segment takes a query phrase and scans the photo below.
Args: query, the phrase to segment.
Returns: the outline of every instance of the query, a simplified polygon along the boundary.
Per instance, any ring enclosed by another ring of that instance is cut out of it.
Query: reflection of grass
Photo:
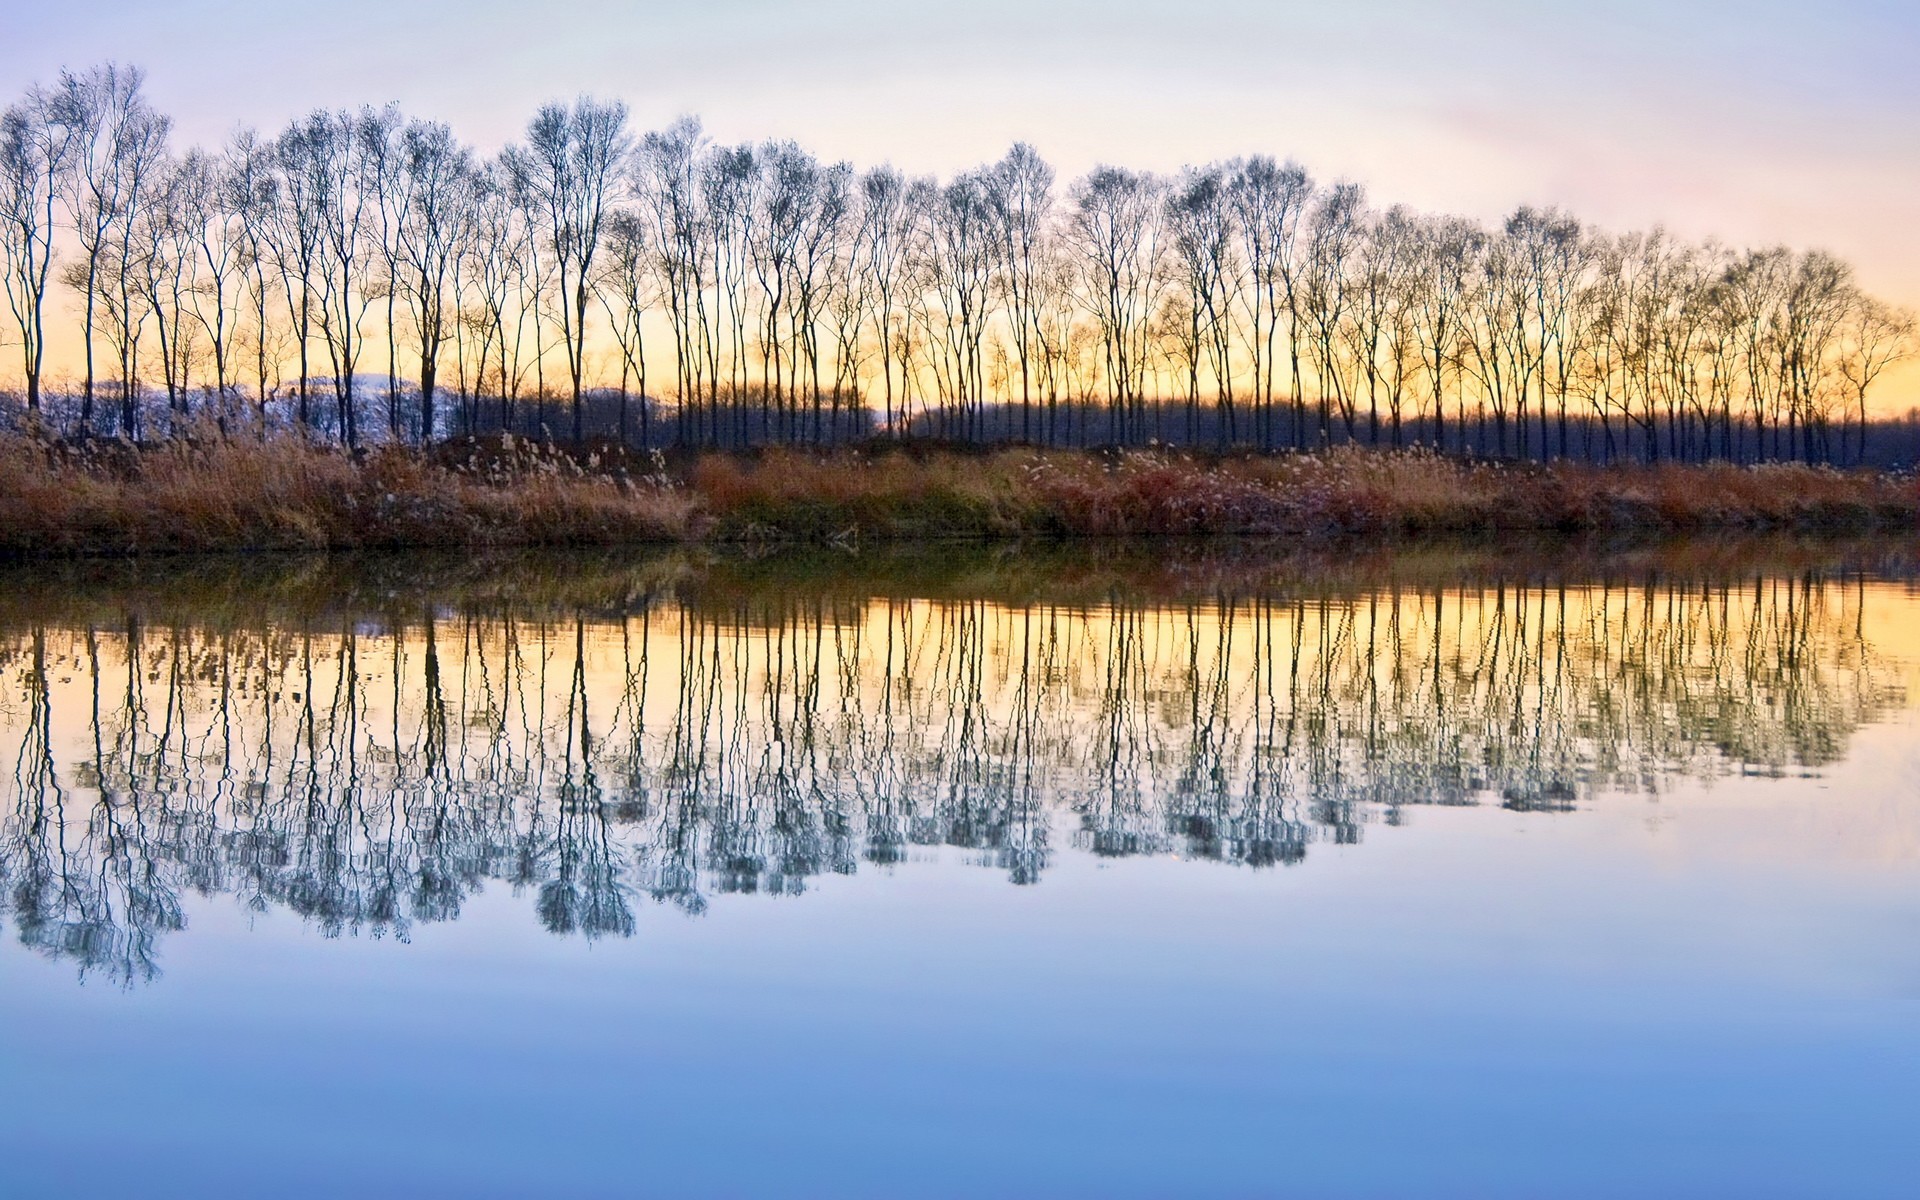
[[[0,442],[0,552],[33,553],[182,550],[613,544],[688,540],[850,543],[858,540],[1224,534],[1313,536],[1560,531],[1910,528],[1920,517],[1920,493],[1909,476],[1803,467],[1517,465],[1463,462],[1427,453],[1345,450],[1313,455],[1205,458],[1176,453],[847,451],[823,454],[773,450],[752,458],[712,454],[671,466],[616,451],[584,457],[509,441],[437,448],[430,456],[391,448],[357,456],[289,436],[264,440],[207,436],[142,450],[50,448],[16,438]]]
[[[968,545],[895,542],[851,548],[723,545],[647,549],[557,548],[210,556],[152,559],[94,558],[0,567],[0,628],[39,622],[83,624],[132,612],[151,622],[247,627],[266,621],[305,622],[325,617],[408,625],[430,612],[616,615],[665,599],[750,620],[784,621],[797,606],[824,610],[881,597],[1081,606],[1252,598],[1347,597],[1391,590],[1636,581],[1722,581],[1838,574],[1910,578],[1920,570],[1913,538],[1891,535],[1820,536],[1772,533],[1625,539],[1525,533],[1504,538],[1438,537],[1411,544],[1396,538],[1347,538],[1332,542],[1263,538],[1023,539]]]

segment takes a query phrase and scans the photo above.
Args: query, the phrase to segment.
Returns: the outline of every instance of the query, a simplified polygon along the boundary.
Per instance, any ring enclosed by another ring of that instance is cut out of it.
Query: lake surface
[[[1920,1150],[1920,593],[1910,544],[1757,541],[1624,550],[1518,545],[1470,554],[1182,545],[719,558],[664,554],[86,564],[0,571],[0,1082],[0,1195],[1910,1197]]]

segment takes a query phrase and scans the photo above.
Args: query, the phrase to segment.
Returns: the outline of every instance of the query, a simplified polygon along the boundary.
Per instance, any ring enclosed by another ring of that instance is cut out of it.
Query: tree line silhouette
[[[291,428],[356,444],[505,431],[656,446],[733,447],[899,436],[1066,445],[1204,444],[1277,450],[1353,442],[1547,458],[1910,461],[1920,428],[1871,418],[1873,384],[1913,347],[1913,317],[1861,292],[1848,265],[1825,252],[1687,242],[1660,230],[1610,235],[1556,209],[1519,208],[1498,226],[1372,204],[1359,184],[1317,182],[1300,165],[1257,155],[1159,174],[1103,165],[1064,185],[1030,145],[945,180],[822,161],[792,142],[715,145],[690,118],[649,133],[631,128],[624,104],[587,98],[540,108],[520,141],[487,158],[438,123],[387,108],[312,112],[273,134],[242,129],[223,146],[175,151],[135,69],[110,63],[31,87],[0,118],[0,251],[26,412],[72,436],[157,437],[203,414],[227,428]],[[80,344],[80,377],[53,385],[47,329],[70,301]]]
[[[450,919],[488,882],[525,894],[553,933],[628,936],[646,899],[698,914],[716,893],[798,894],[820,876],[905,863],[940,846],[1031,885],[1061,853],[1180,856],[1260,868],[1299,862],[1317,840],[1356,843],[1369,822],[1399,824],[1415,805],[1496,803],[1521,811],[1561,811],[1598,792],[1663,790],[1672,779],[1815,769],[1843,755],[1850,732],[1905,703],[1900,665],[1876,650],[1868,618],[1876,596],[1860,575],[1813,572],[1706,581],[1399,586],[1295,596],[1226,593],[1185,602],[1073,604],[849,597],[797,586],[761,593],[661,589],[585,608],[502,601],[340,611],[265,624],[239,602],[206,619],[151,620],[137,608],[77,623],[13,618],[0,637],[0,755],[9,765],[0,817],[0,895],[24,944],[126,983],[154,975],[161,935],[183,928],[186,897],[228,895],[255,909],[285,908],[326,932],[405,936],[415,923]]]

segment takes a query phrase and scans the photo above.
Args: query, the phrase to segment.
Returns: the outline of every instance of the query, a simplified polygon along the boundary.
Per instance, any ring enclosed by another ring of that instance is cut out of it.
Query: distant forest
[[[1372,204],[1359,184],[1317,181],[1300,165],[1255,155],[1162,174],[1103,165],[1065,184],[1030,145],[946,180],[821,161],[793,142],[717,145],[689,118],[652,133],[632,128],[625,105],[586,97],[538,110],[519,141],[489,159],[461,142],[448,125],[386,108],[315,112],[272,134],[243,129],[222,147],[176,150],[136,68],[107,64],[27,88],[0,121],[0,241],[7,307],[0,328],[19,390],[0,400],[0,424],[72,437],[165,438],[185,429],[295,430],[356,445],[501,432],[635,445],[730,448],[898,437],[1083,446],[1164,443],[1277,450],[1355,443],[1538,458],[1912,463],[1920,430],[1913,417],[1873,420],[1868,397],[1886,368],[1914,350],[1914,317],[1862,293],[1848,264],[1820,251],[1685,242],[1661,230],[1610,234],[1556,209],[1519,208],[1498,226]],[[68,320],[74,366],[49,366],[49,327]]]

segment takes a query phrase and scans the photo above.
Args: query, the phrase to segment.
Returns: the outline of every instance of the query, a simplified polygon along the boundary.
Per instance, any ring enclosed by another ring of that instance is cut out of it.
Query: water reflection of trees
[[[448,920],[488,880],[512,885],[553,932],[626,936],[647,899],[700,913],[715,893],[798,893],[815,877],[903,863],[924,847],[952,847],[1020,884],[1038,881],[1063,845],[1101,856],[1170,854],[1257,866],[1298,862],[1317,839],[1355,843],[1368,821],[1400,822],[1411,805],[1496,802],[1518,810],[1560,810],[1599,790],[1659,791],[1672,779],[1816,768],[1840,756],[1851,731],[1904,701],[1899,675],[1868,638],[1865,584],[1813,574],[1729,584],[1391,588],[1340,598],[1217,597],[1204,604],[1022,607],[978,601],[856,600],[797,592],[562,614],[497,606],[403,619],[148,625],[141,618],[20,627],[0,638],[0,745],[12,766],[0,836],[6,903],[25,944],[126,981],[153,974],[158,935],[182,927],[182,896],[231,894],[256,910],[287,908],[325,931],[406,937],[414,922]]]

